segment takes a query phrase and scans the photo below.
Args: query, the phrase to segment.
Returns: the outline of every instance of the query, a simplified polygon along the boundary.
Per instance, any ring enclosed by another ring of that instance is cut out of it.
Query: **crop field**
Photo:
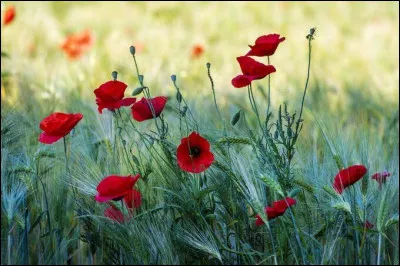
[[[399,265],[399,2],[150,2],[50,2],[1,1],[1,265],[31,264],[70,265],[136,264],[257,265]]]

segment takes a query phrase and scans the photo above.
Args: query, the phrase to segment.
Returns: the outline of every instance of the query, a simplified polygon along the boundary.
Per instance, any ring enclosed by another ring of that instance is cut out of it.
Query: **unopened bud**
[[[208,69],[210,68],[211,64],[209,63],[206,64],[206,65]]]
[[[130,52],[134,57],[136,50],[134,46],[130,46]]]
[[[117,71],[113,71],[111,74],[114,81],[117,80],[118,71],[117,73]]]
[[[174,83],[176,80],[176,75],[171,75],[171,79]]]

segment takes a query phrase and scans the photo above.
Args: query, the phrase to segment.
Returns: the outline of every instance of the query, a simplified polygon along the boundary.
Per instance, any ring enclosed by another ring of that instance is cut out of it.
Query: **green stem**
[[[123,143],[123,147],[126,157],[127,160],[132,170],[135,171],[135,169],[131,162],[130,158],[126,149],[126,143]],[[121,121],[123,121],[123,120],[120,110],[118,110],[118,113],[120,117]],[[123,130],[125,130],[125,132],[129,135],[127,131],[125,126],[124,125]],[[118,118],[116,118],[117,124],[117,126],[119,126],[118,122]],[[120,136],[121,140],[123,140],[121,134]]]
[[[271,84],[271,75],[268,75],[268,100],[267,115],[268,116],[270,108],[270,102],[271,96],[270,98]],[[270,58],[268,55],[267,59],[268,57],[268,65],[270,65]]]
[[[310,75],[311,57],[311,42],[312,38],[309,38],[309,51],[308,64],[307,77],[306,81],[303,95],[302,100],[301,106],[300,113],[298,120],[298,121],[302,121],[301,120],[303,110],[304,102],[308,85]],[[298,133],[299,126],[300,122],[298,122],[296,126],[296,133]]]
[[[224,119],[223,118],[220,112],[217,104],[215,91],[213,79],[212,79],[210,71],[210,67],[207,67],[208,71],[208,75],[211,85],[215,107],[220,118],[223,124],[224,130],[224,135],[227,136],[226,128]]]
[[[358,265],[358,257],[359,239],[358,233],[356,229],[356,225],[355,214],[357,213],[356,206],[356,192],[354,186],[353,189],[353,210],[354,214],[352,215],[353,225],[354,228],[353,233],[355,237],[356,240],[354,244],[354,260],[355,265]]]
[[[8,265],[12,265],[11,259],[12,255],[11,257],[12,240],[12,233],[11,235],[12,228],[11,228],[8,233],[7,240],[7,259]]]
[[[161,132],[158,123],[157,123],[155,111],[153,106],[149,100],[151,98],[150,93],[148,88],[144,86],[143,80],[140,77],[140,75],[137,62],[136,59],[137,58],[133,55],[134,62],[138,79],[140,84],[142,88],[144,88],[143,93],[144,91],[146,101],[150,108],[158,131],[158,132],[160,136]]]
[[[378,250],[377,259],[377,263],[375,264],[380,265],[381,251],[381,241],[382,237],[381,233],[379,233],[378,244]]]
[[[262,126],[258,110],[254,97],[251,84],[248,87],[248,92],[250,101],[252,108],[256,115],[257,119],[258,122],[264,136],[264,130]]]

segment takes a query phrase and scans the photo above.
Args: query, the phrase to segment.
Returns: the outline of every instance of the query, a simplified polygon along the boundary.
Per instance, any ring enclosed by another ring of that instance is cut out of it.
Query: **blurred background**
[[[139,67],[153,93],[173,96],[175,92],[170,79],[170,74],[176,74],[184,96],[195,96],[198,101],[206,98],[211,92],[206,70],[206,63],[210,61],[213,76],[215,80],[217,96],[230,96],[218,98],[222,106],[230,101],[240,103],[246,95],[245,89],[235,89],[231,84],[231,79],[241,71],[235,57],[243,55],[248,51],[248,44],[254,44],[255,39],[263,34],[278,33],[286,38],[270,61],[278,71],[272,75],[272,104],[299,99],[296,95],[302,95],[306,75],[308,50],[306,36],[311,27],[317,27],[317,35],[313,44],[311,74],[311,93],[328,99],[329,106],[333,111],[341,105],[356,104],[359,98],[373,98],[375,103],[380,103],[386,106],[398,106],[399,86],[399,2],[331,2],[327,3],[311,2],[144,2],[23,2],[1,1],[2,21],[8,6],[15,6],[15,16],[12,22],[1,27],[1,50],[9,56],[6,61],[2,56],[2,76],[9,76],[9,86],[2,85],[2,99],[14,104],[19,97],[18,92],[29,88],[30,93],[39,100],[62,101],[66,93],[78,93],[79,97],[88,98],[95,109],[93,92],[100,84],[111,79],[110,73],[114,70],[119,71],[119,79],[129,85],[127,95],[138,85],[132,58],[129,52],[130,44],[136,47]],[[91,44],[78,56],[72,59],[61,47],[72,34],[90,34]],[[309,103],[318,104],[318,99],[310,95]],[[255,84],[266,87],[267,83],[265,79]],[[265,63],[267,58],[255,58]]]

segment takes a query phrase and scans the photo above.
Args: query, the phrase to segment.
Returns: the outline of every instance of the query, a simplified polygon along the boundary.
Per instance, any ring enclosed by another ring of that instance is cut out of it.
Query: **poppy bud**
[[[287,129],[287,134],[289,138],[292,138],[292,129],[290,128]]]
[[[181,112],[181,116],[184,117],[188,108],[187,106],[184,106],[180,112]]]
[[[232,117],[231,124],[232,126],[237,125],[235,124],[239,121],[240,117],[240,114],[241,110],[240,110]]]
[[[135,55],[136,50],[134,46],[130,46],[130,54],[131,52],[132,56],[136,56]]]
[[[117,71],[113,71],[111,74],[114,81],[117,80],[118,71],[117,73]]]
[[[143,91],[144,87],[140,87],[136,88],[132,93],[132,96],[135,96],[139,94]]]
[[[171,75],[171,79],[174,83],[176,80],[176,75]]]
[[[143,83],[144,77],[143,75],[139,75],[139,82],[142,83]]]
[[[206,64],[206,65],[208,69],[210,68],[211,64],[209,63]]]

